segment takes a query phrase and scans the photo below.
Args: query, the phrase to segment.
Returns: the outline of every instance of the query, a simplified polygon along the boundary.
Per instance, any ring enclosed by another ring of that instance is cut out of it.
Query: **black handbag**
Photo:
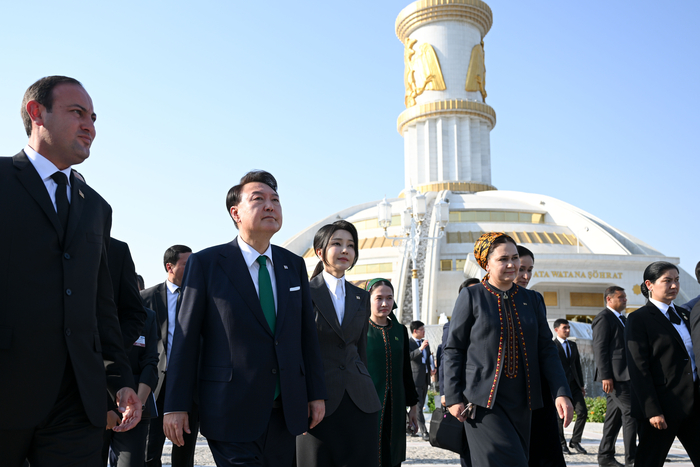
[[[446,408],[438,407],[433,411],[430,423],[429,436],[429,441],[432,446],[448,450],[464,456],[468,456],[468,447],[464,424],[455,418]]]

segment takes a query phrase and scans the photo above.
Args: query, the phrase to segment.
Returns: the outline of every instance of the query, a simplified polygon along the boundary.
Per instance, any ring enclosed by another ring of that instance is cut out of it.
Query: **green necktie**
[[[262,309],[267,322],[274,336],[275,331],[276,317],[274,298],[271,280],[269,272],[266,266],[267,257],[262,255],[257,258],[257,262],[259,263],[258,282],[259,288],[259,298]],[[277,374],[277,380],[274,398],[276,400],[280,393],[280,385],[279,374]]]

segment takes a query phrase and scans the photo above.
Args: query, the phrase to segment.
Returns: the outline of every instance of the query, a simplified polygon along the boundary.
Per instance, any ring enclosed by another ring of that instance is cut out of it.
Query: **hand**
[[[582,389],[582,393],[585,398],[586,396],[586,392],[585,388],[580,388]]]
[[[461,415],[464,411],[465,407],[464,403],[459,402],[461,403],[454,404],[448,407],[449,412],[456,418],[461,422],[465,422],[465,418]]]
[[[428,348],[429,343],[427,339],[424,339],[420,347],[419,346],[419,350],[423,351],[427,346]]]
[[[560,396],[555,399],[555,404],[559,417],[559,418],[563,419],[563,423],[564,427],[568,427],[571,422],[573,418],[573,406],[569,398],[565,396]]]
[[[660,415],[652,417],[649,420],[650,424],[655,428],[661,430],[667,429],[667,424],[666,424],[664,415]]]
[[[435,376],[437,374],[437,370],[433,369],[430,372],[431,376]]]
[[[611,394],[614,389],[613,380],[611,379],[604,379],[606,380],[602,380],[602,388],[605,393],[607,394]]]
[[[445,397],[443,394],[441,397],[441,404],[444,408],[445,404]]]
[[[124,387],[117,392],[116,397],[116,404],[117,402],[119,412],[122,413],[122,420],[120,425],[113,428],[113,431],[118,432],[125,432],[135,427],[140,422],[142,414],[142,404],[135,391],[129,387]]]
[[[417,433],[418,429],[417,409],[417,405],[415,405],[410,407],[408,416],[409,422],[409,426],[410,428],[413,433]]]
[[[184,442],[183,431],[189,434],[191,433],[189,425],[189,421],[187,412],[173,412],[164,415],[163,420],[163,430],[166,437],[171,440],[173,444],[180,447],[184,446]]]
[[[310,418],[309,429],[311,429],[318,425],[321,422],[325,415],[325,400],[315,400],[308,402],[308,417]]]
[[[121,421],[121,419],[115,411],[111,410],[107,412],[107,423],[106,430],[111,430],[115,427],[119,425]]]

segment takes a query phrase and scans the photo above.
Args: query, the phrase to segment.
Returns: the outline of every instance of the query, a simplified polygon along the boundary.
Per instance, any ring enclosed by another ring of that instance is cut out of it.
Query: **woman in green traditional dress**
[[[367,347],[368,368],[382,405],[379,421],[379,429],[378,452],[380,467],[399,467],[406,457],[406,407],[411,407],[408,414],[410,427],[413,433],[417,430],[417,407],[418,397],[413,380],[409,357],[408,334],[407,328],[397,320],[393,312],[396,307],[394,300],[394,292],[392,284],[388,280],[379,278],[368,281],[366,289],[370,294],[371,314],[368,332]]]

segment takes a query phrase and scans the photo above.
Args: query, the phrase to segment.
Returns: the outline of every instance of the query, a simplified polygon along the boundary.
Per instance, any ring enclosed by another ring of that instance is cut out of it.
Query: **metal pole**
[[[412,281],[412,289],[414,312],[414,320],[421,321],[421,313],[419,297],[419,289],[418,272],[416,268],[417,267],[415,258],[413,258]]]

